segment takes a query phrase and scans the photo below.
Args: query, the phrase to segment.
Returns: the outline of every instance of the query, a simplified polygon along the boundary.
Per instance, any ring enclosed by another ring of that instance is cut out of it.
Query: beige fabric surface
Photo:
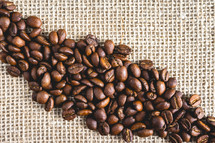
[[[41,18],[43,22],[44,33],[61,28],[65,28],[68,33],[68,37],[77,40],[90,33],[95,34],[103,42],[107,39],[112,39],[117,44],[121,43],[129,45],[133,51],[129,58],[136,62],[143,59],[149,59],[154,61],[156,67],[161,68],[168,67],[171,75],[177,78],[179,82],[177,89],[183,91],[188,96],[194,92],[202,96],[202,106],[205,110],[206,114],[215,116],[215,38],[215,21],[214,17],[215,9],[215,4],[214,0],[135,0],[13,0],[18,7],[18,11],[22,13],[24,17],[35,15]],[[7,65],[0,63],[0,142],[77,142],[101,142],[123,142],[120,136],[102,136],[95,132],[87,129],[83,118],[77,118],[73,121],[64,121],[61,117],[61,112],[59,108],[49,113],[45,112],[42,105],[32,102],[31,96],[31,92],[23,78],[13,78],[5,72]],[[140,138],[135,136],[133,142],[167,142],[167,141],[157,137]]]

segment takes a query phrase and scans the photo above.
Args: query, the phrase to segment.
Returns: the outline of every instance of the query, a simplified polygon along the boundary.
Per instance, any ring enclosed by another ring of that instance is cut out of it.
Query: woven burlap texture
[[[77,40],[90,33],[97,35],[101,42],[107,39],[112,39],[117,44],[121,43],[129,45],[133,51],[129,58],[135,62],[144,59],[149,59],[154,61],[156,67],[160,69],[167,67],[172,76],[177,78],[179,84],[177,89],[183,91],[188,96],[193,93],[201,95],[202,101],[202,105],[207,115],[211,115],[215,116],[215,49],[214,36],[215,30],[214,26],[215,22],[214,18],[215,8],[215,4],[214,0],[178,0],[173,2],[172,0],[132,0],[59,0],[12,0],[18,7],[17,11],[21,12],[24,17],[35,15],[39,17],[43,20],[43,32],[46,34],[51,31],[63,28],[68,32],[68,37]],[[87,129],[84,119],[79,117],[72,121],[64,121],[61,116],[61,109],[56,109],[48,113],[44,111],[44,107],[32,101],[31,96],[32,92],[30,91],[27,83],[22,77],[18,78],[12,78],[6,71],[7,65],[0,63],[0,142],[77,142],[117,142],[123,142],[120,136],[102,136],[95,132]],[[133,142],[166,142],[168,141],[155,136],[144,138],[135,137]]]

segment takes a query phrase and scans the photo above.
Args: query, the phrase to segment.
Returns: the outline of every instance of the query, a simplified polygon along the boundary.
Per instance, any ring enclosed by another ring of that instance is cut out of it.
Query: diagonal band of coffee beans
[[[50,33],[48,38],[41,34],[41,30],[42,21],[37,17],[33,16],[23,19],[21,13],[12,11],[17,7],[11,2],[0,0],[0,47],[2,51],[0,53],[0,60],[11,65],[7,67],[7,72],[14,77],[22,76],[28,81],[30,89],[34,91],[32,99],[41,104],[45,104],[45,110],[50,111],[55,107],[62,108],[62,117],[66,120],[72,120],[77,116],[86,116],[86,124],[89,129],[98,131],[102,135],[121,135],[126,142],[131,142],[134,134],[141,137],[147,137],[155,134],[163,138],[168,137],[174,143],[179,143],[193,141],[200,143],[215,142],[215,118],[210,116],[206,117],[201,107],[199,107],[201,100],[199,96],[194,94],[188,100],[184,97],[182,92],[176,90],[177,82],[175,78],[169,76],[167,69],[159,70],[153,67],[153,62],[149,60],[141,61],[139,65],[131,62],[126,58],[131,53],[131,48],[125,45],[115,45],[113,41],[108,40],[102,45],[96,37],[92,35],[87,35],[85,39],[77,41],[71,39],[67,39],[66,31],[62,29]]]

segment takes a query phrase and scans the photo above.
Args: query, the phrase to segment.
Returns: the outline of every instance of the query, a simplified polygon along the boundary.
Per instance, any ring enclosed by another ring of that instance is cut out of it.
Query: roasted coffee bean
[[[95,47],[93,45],[89,45],[85,48],[85,52],[86,56],[90,56],[91,54],[95,52]]]
[[[125,114],[128,116],[134,116],[137,112],[138,111],[130,107],[128,107],[127,109],[126,107]],[[118,98],[118,100],[119,100],[119,99]]]
[[[181,138],[182,138],[184,142],[188,142],[192,139],[191,138],[190,134],[187,133],[183,131],[181,134]]]
[[[179,122],[173,122],[173,123],[169,125],[167,131],[173,133],[179,133],[180,131],[180,127],[178,123]]]
[[[111,127],[111,129],[110,133],[113,135],[117,135],[121,133],[124,128],[124,126],[120,123],[116,124]]]
[[[73,55],[73,50],[71,48],[67,47],[61,47],[61,49],[60,47],[58,51],[64,54],[70,56],[68,55]]]
[[[85,94],[88,101],[93,101],[94,96],[93,89],[94,88],[89,88],[87,89]]]
[[[152,126],[155,130],[159,130],[167,128],[166,127],[166,125],[164,119],[160,116],[154,116],[151,120]]]
[[[84,68],[84,66],[83,65],[78,63],[75,63],[69,67],[68,68],[68,72],[71,74],[77,74],[81,72]]]
[[[142,112],[138,112],[135,117],[136,121],[139,122],[143,121],[144,120],[146,116],[146,112],[144,111],[140,111]]]
[[[6,62],[7,53],[2,51],[0,53],[0,59],[2,63],[6,63],[7,61]]]
[[[64,42],[64,44],[66,47],[73,48],[75,47],[75,41],[71,39],[66,39]]]
[[[104,82],[97,78],[91,78],[90,81],[94,84],[100,87],[104,87]]]
[[[76,49],[78,48],[74,49],[74,54],[76,61],[76,62],[81,63],[82,63],[82,57],[78,49]]]
[[[203,118],[205,114],[202,108],[201,107],[197,107],[194,111],[194,116],[198,118],[198,119],[202,119]]]
[[[159,73],[157,69],[153,68],[151,70],[153,78],[156,80],[159,80]]]
[[[15,66],[17,64],[16,60],[12,57],[8,55],[6,58],[7,63],[13,66]]]
[[[170,135],[170,141],[173,143],[182,143],[183,141],[181,137],[177,134],[174,133]]]
[[[200,120],[198,120],[197,123],[198,127],[202,129],[207,132],[210,132],[211,129],[207,124]]]
[[[123,124],[126,128],[127,127],[135,123],[135,118],[131,116],[126,118],[123,120]]]
[[[121,94],[120,96],[119,94],[118,101],[119,106],[124,106],[126,102],[127,96],[125,94]]]
[[[115,86],[116,91],[119,92],[123,91],[125,88],[125,84],[122,82],[117,82],[117,84]]]
[[[17,53],[21,52],[21,49],[17,47],[12,45],[8,45],[8,50],[12,52]],[[25,47],[24,45],[23,49]]]
[[[107,122],[101,122],[100,124],[99,122],[98,129],[99,133],[102,135],[108,135],[110,132],[110,127]]]
[[[90,44],[96,47],[98,46],[98,38],[97,40],[96,36],[90,34],[86,36],[85,39],[86,42],[89,46]]]
[[[180,109],[182,107],[183,103],[181,97],[177,95],[174,95],[171,100],[171,106],[175,109]]]
[[[117,53],[124,55],[129,55],[131,52],[131,48],[126,45],[119,45],[115,47],[116,54]]]
[[[134,101],[133,104],[134,109],[136,109],[138,111],[142,111],[143,110],[143,106],[142,102],[137,100],[138,101]]]
[[[36,41],[41,44],[46,46],[50,46],[50,44],[44,36],[37,36]]]
[[[0,15],[8,17],[10,17],[10,12],[4,9],[0,9]]]
[[[143,130],[139,130],[137,133],[138,136],[141,137],[145,137],[152,136],[154,132],[153,131],[152,129],[141,129]]]
[[[136,64],[131,64],[129,67],[129,69],[133,76],[137,78],[140,77],[141,73],[141,71],[138,65]]]
[[[49,34],[49,39],[52,44],[54,45],[58,44],[58,36],[57,32],[53,31]]]
[[[42,22],[38,17],[34,16],[29,16],[31,17],[28,17],[26,22],[28,26],[32,27],[33,28],[40,28],[42,26]]]
[[[165,121],[167,125],[172,124],[174,119],[173,120],[173,115],[171,111],[167,110],[166,110],[162,112],[161,115]]]
[[[157,81],[156,84],[156,90],[159,96],[160,95],[161,95],[165,92],[166,88],[165,83],[162,81]]]
[[[96,67],[98,67],[99,63],[99,57],[98,53],[94,52],[91,56],[91,60],[92,64]]]
[[[122,61],[126,61],[127,59],[127,55],[119,54],[113,54],[113,57],[121,60]],[[126,68],[127,68],[127,67],[126,66]]]
[[[121,60],[117,58],[112,58],[111,61],[110,61],[113,68],[120,66],[123,66],[123,64]]]
[[[215,117],[209,116],[206,118],[207,122],[208,123],[213,126],[215,126]]]
[[[0,17],[0,28],[4,31],[2,32],[6,32],[9,27],[10,23],[10,19],[7,17]]]
[[[14,12],[10,15],[12,16],[10,17],[12,22],[17,22],[21,20],[22,16],[22,14],[18,12]]]
[[[31,41],[30,37],[28,35],[25,31],[20,31],[20,37],[24,40],[29,42],[30,41]]]
[[[76,102],[76,106],[80,109],[86,109],[88,106],[88,104],[83,102]]]
[[[107,98],[97,103],[96,106],[98,108],[106,108],[104,107],[108,106],[109,102],[110,102],[110,98],[108,96]]]
[[[67,99],[68,98],[64,95],[62,94],[60,95],[55,98],[55,105],[57,106],[61,106]]]
[[[87,86],[83,85],[81,85],[74,87],[74,88],[72,92],[73,95],[76,95],[82,92]]]
[[[54,53],[55,58],[59,60],[60,61],[66,61],[68,58],[68,56],[67,56],[62,53]]]
[[[183,118],[186,113],[186,111],[184,110],[180,110],[182,111],[177,111],[179,112],[175,113],[174,118],[176,122],[182,118]]]
[[[50,97],[45,106],[45,111],[51,111],[54,107],[54,99],[51,97]]]
[[[96,130],[97,128],[97,121],[90,117],[87,117],[86,119],[86,123],[87,127],[91,130]]]
[[[131,95],[127,97],[127,103],[135,101],[135,97],[137,96]]]
[[[37,93],[36,101],[41,104],[45,104],[48,100],[50,96],[46,91],[41,91]]]
[[[21,30],[25,30],[26,28],[26,24],[24,20],[20,20],[20,21],[16,23],[18,29]]]
[[[166,138],[168,134],[168,132],[164,130],[160,130],[157,132],[159,137],[164,138]]]
[[[149,72],[146,70],[142,70],[141,74],[141,78],[142,77],[146,80],[148,81],[150,78]]]
[[[140,61],[140,67],[145,70],[151,70],[153,67],[153,62],[149,60],[144,60]]]
[[[166,99],[170,99],[175,95],[176,91],[175,89],[167,89],[164,95],[165,100]]]
[[[102,109],[98,109],[94,112],[94,116],[96,120],[96,121],[100,122],[104,122],[107,118],[107,113],[106,115],[105,109],[101,108]]]
[[[149,91],[149,86],[147,81],[143,78],[139,78],[139,79],[142,84],[143,91],[146,91],[144,92]]]
[[[181,125],[184,130],[188,132],[191,128],[191,124],[189,120],[185,118],[183,118],[180,122]]]
[[[29,48],[32,50],[40,51],[39,50],[41,49],[41,45],[36,42],[31,41],[29,44]]]
[[[105,77],[104,77],[106,82],[113,82],[115,78],[114,71],[114,69],[112,69],[110,70],[105,73]]]
[[[58,39],[58,43],[61,44],[63,43],[66,38],[66,31],[64,29],[60,29],[57,31]]]
[[[50,73],[46,72],[48,73],[45,73],[41,81],[41,86],[45,89],[50,89],[51,87],[51,78]]]
[[[68,110],[64,110],[62,113],[62,117],[66,120],[73,120],[76,116],[75,110],[74,109],[70,109]]]
[[[187,99],[183,98],[182,101],[183,101],[183,105],[182,106],[184,110],[189,110],[191,108],[191,104],[190,106],[188,102],[190,102],[185,100]]]
[[[120,119],[116,116],[112,114],[112,115],[109,116],[107,120],[108,124],[112,125],[117,123],[119,120]]]
[[[104,48],[105,52],[109,55],[113,54],[113,53],[115,46],[114,42],[110,40],[106,40],[104,44]]]
[[[124,61],[123,65],[127,68],[129,68],[129,67],[132,63],[132,62],[128,60],[124,60],[123,63]]]
[[[169,79],[169,74],[166,68],[162,70],[161,69],[160,76],[160,77],[162,81],[167,82]]]
[[[83,62],[87,67],[92,68],[93,68],[93,66],[90,62],[85,55],[82,55]]]
[[[101,57],[100,60],[100,66],[105,69],[110,69],[111,67],[111,65],[106,57]]]
[[[54,89],[56,90],[51,90],[48,92],[52,95],[57,96],[61,95],[63,91],[58,89]]]
[[[170,103],[166,102],[159,102],[161,103],[156,104],[155,108],[162,111],[165,110],[169,109],[170,107]]]
[[[104,88],[104,93],[105,95],[111,97],[109,98],[114,98],[115,88],[114,89],[114,84],[112,83],[107,83]]]
[[[156,86],[154,81],[152,81],[149,83],[149,87],[151,91],[155,93],[156,91]]]
[[[118,116],[120,120],[122,120],[126,117],[125,116],[123,109],[124,111],[124,107],[119,107],[117,111],[115,112],[117,112],[117,116]],[[112,107],[114,107],[113,105]],[[134,121],[135,123],[135,120]]]
[[[177,85],[177,80],[174,78],[169,78],[169,79],[166,84],[167,86],[167,87],[171,88],[175,88]]]
[[[30,89],[36,92],[38,92],[42,90],[42,86],[41,88],[40,85],[36,82],[29,82],[29,85]]]
[[[24,46],[25,46],[25,41],[21,38],[18,36],[17,36],[13,38],[11,42],[12,42],[12,44],[20,48]]]
[[[59,82],[54,86],[58,89],[61,89],[65,87],[67,82],[65,80],[63,80]]]
[[[19,60],[18,63],[18,65],[22,72],[23,71],[27,71],[29,69],[29,65],[28,62],[27,62],[24,60]]]
[[[81,109],[83,110],[79,110],[77,113],[77,115],[82,116],[87,116],[93,113],[92,112],[90,109]]]
[[[185,115],[185,119],[186,118],[192,123],[198,120],[196,119],[198,118],[196,118],[192,116],[188,113]]]
[[[147,92],[146,95],[147,99],[151,100],[152,101],[156,99],[157,97],[157,95],[155,93],[151,92]]]
[[[17,67],[13,66],[9,66],[7,69],[7,71],[11,76],[16,77],[20,76],[21,72]]]
[[[74,104],[74,102],[72,101],[68,101],[64,102],[64,104],[62,106],[63,111],[64,110],[68,110],[72,108]]]
[[[208,135],[203,135],[199,137],[198,136],[197,143],[208,143],[209,137]]]
[[[102,100],[106,97],[102,89],[98,87],[95,87],[93,91],[96,98],[96,99],[101,100]]]
[[[128,79],[128,83],[132,89],[133,89],[138,92],[142,90],[142,85],[140,81],[136,78],[132,77],[129,77]]]
[[[192,126],[190,133],[191,135],[195,137],[200,135],[201,134],[201,130],[196,126]]]
[[[42,30],[41,28],[36,28],[32,30],[29,35],[31,38],[34,38],[38,36],[38,34],[39,36]]]
[[[195,94],[191,96],[189,100],[189,104],[193,107],[196,107],[200,105],[201,103],[201,99],[199,95]]]
[[[17,27],[15,23],[11,23],[11,24],[9,28],[9,34],[12,36],[16,36],[17,34]]]
[[[124,66],[120,66],[118,67],[117,67],[115,72],[116,76],[116,77],[119,81],[123,82],[127,80],[128,76],[127,68]]]
[[[87,85],[89,87],[93,87],[93,85],[88,79],[85,79],[81,80],[81,83]]]
[[[138,122],[136,123],[131,126],[131,130],[134,132],[135,132],[139,130],[147,128],[146,127],[146,125],[144,123]]]
[[[153,105],[151,101],[146,101],[144,104],[144,108],[148,111],[153,111],[154,109]]]
[[[160,111],[155,111],[151,112],[151,116],[150,114],[151,117],[156,116],[160,116]]]
[[[22,60],[26,57],[21,53],[14,53],[13,52],[12,57],[18,60]]]
[[[96,52],[98,53],[99,57],[106,57],[106,54],[103,48],[104,47],[98,47]]]
[[[124,129],[122,133],[123,139],[127,142],[131,142],[133,139],[133,135],[131,130],[127,128],[125,129]]]

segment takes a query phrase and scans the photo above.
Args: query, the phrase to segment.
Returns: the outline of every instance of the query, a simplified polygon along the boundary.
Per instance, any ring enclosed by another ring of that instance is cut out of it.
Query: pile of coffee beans
[[[126,59],[131,52],[131,48],[125,45],[116,45],[112,40],[106,40],[103,45],[94,35],[87,35],[85,39],[77,41],[71,39],[67,39],[66,31],[62,29],[50,33],[48,37],[41,34],[42,21],[37,17],[33,16],[23,19],[21,13],[13,11],[16,7],[12,2],[4,1],[0,1],[0,47],[2,50],[0,53],[0,60],[11,65],[7,67],[7,72],[14,77],[23,76],[28,82],[30,89],[34,91],[32,99],[37,102],[45,105],[45,110],[50,111],[55,107],[62,108],[62,117],[66,120],[72,120],[77,116],[86,116],[86,124],[89,129],[97,131],[102,135],[121,135],[126,142],[131,142],[134,134],[141,137],[147,137],[153,135],[157,135],[163,138],[168,137],[174,143],[188,142],[194,140],[199,143],[215,142],[215,118],[210,116],[206,117],[201,107],[199,107],[201,100],[199,96],[195,94],[188,99],[184,97],[182,92],[176,90],[177,81],[174,77],[170,77],[167,69],[158,70],[153,66],[153,62],[149,60],[142,60],[138,65]]]

